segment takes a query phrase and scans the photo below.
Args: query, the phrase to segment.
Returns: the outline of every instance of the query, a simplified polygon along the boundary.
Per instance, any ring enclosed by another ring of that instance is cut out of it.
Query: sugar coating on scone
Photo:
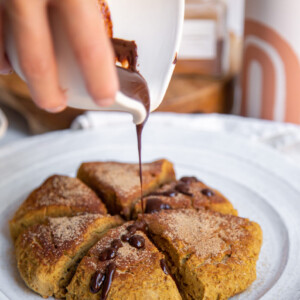
[[[145,213],[150,213],[158,211],[162,209],[183,209],[190,208],[199,209],[206,208],[226,214],[237,215],[237,212],[227,198],[219,192],[200,181],[195,177],[182,177],[182,179],[177,181],[165,184],[153,193],[144,198],[145,208]],[[135,206],[133,215],[136,216],[141,212],[141,202],[139,201]]]
[[[144,217],[149,227],[149,232],[156,245],[167,255],[169,266],[177,280],[183,299],[226,299],[247,289],[256,278],[256,262],[258,258],[262,241],[262,233],[259,225],[246,219],[230,215],[225,215],[215,212],[203,209],[198,211],[190,209],[184,210],[165,210],[158,213],[145,215]]]
[[[17,261],[19,270],[22,277],[25,282],[30,288],[44,297],[48,297],[53,295],[58,298],[65,296],[65,288],[74,274],[76,267],[80,260],[86,253],[108,229],[122,224],[121,218],[116,216],[88,214],[72,217],[49,218],[46,224],[37,224],[30,227],[27,230],[20,234],[15,243]]]
[[[78,178],[79,178],[99,194],[105,203],[108,209],[111,214],[117,214],[119,213],[128,219],[130,216],[135,204],[141,197],[140,187],[139,168],[138,164],[131,164],[112,162],[94,162],[90,163],[83,163],[78,171]],[[152,192],[163,184],[175,180],[175,173],[172,164],[166,160],[159,160],[154,162],[143,164],[142,168],[143,172],[143,193],[146,195]]]
[[[107,212],[104,205],[94,191],[92,190],[77,178],[72,178],[67,176],[55,175],[50,177],[38,188],[33,191],[19,208],[10,222],[10,226],[11,234],[14,240],[19,235],[21,231],[34,224],[44,222],[46,217],[74,216],[79,213],[87,213],[106,214]]]
[[[111,230],[95,245],[81,261],[73,278],[68,288],[67,299],[89,300],[98,299],[142,299],[153,300],[151,299],[171,300],[182,299],[172,278],[161,266],[164,261],[164,257],[150,241],[144,233],[140,230],[132,231],[133,222],[128,222],[120,227]],[[103,253],[112,248],[116,250],[112,258],[103,257]],[[108,272],[114,267],[114,273],[109,287],[107,289]],[[142,244],[134,245],[130,239],[126,241],[128,237],[141,239]],[[131,231],[131,234],[126,238],[123,237]],[[114,248],[115,244],[119,246]]]

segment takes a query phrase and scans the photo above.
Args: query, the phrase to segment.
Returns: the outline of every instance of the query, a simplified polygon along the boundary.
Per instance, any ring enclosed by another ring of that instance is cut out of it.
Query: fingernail
[[[96,103],[100,106],[105,106],[103,107],[111,106],[114,102],[114,100],[110,99],[103,99],[99,100],[96,100]]]
[[[59,106],[50,108],[45,108],[46,111],[50,113],[56,113],[60,112],[66,108],[66,105],[64,104]]]

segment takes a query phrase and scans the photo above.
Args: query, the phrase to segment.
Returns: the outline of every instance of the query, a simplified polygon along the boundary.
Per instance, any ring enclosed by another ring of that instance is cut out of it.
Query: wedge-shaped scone
[[[78,170],[78,178],[79,178],[99,194],[105,203],[108,209],[111,214],[120,214],[128,218],[129,218],[136,202],[140,199],[141,195],[140,187],[139,168],[138,164],[132,164],[112,162],[93,162],[89,163],[83,163]],[[154,162],[143,164],[143,191],[144,195],[149,194],[163,184],[175,180],[175,174],[172,163],[166,160],[159,160]]]
[[[165,265],[164,257],[148,239],[144,233],[134,229],[131,221],[119,227],[111,230],[90,250],[87,256],[82,259],[70,284],[67,288],[67,300],[91,300],[95,299],[120,300],[136,300],[140,299],[149,300],[176,300],[181,298],[176,286]]]
[[[194,177],[183,177],[178,181],[169,183],[164,185],[153,193],[144,198],[144,211],[147,213],[151,213],[159,211],[163,209],[183,209],[190,208],[199,209],[206,208],[226,214],[237,215],[237,212],[227,198],[219,192],[206,185]],[[135,206],[133,216],[136,217],[142,210],[140,200]]]
[[[149,232],[154,242],[167,256],[169,266],[176,279],[180,289],[183,299],[194,299],[217,300],[226,299],[245,290],[256,278],[256,262],[258,258],[262,241],[262,232],[258,224],[236,216],[226,215],[204,209],[198,211],[190,209],[184,210],[165,210],[158,213],[143,215],[149,227]]]
[[[107,212],[104,205],[95,193],[91,189],[78,179],[59,175],[54,175],[47,179],[40,187],[33,191],[19,208],[10,222],[10,229],[12,237],[15,240],[21,231],[35,224],[44,222],[46,217],[53,217],[72,216],[82,212],[87,213],[106,214]]]
[[[49,218],[46,224],[38,224],[34,225],[19,235],[15,243],[16,255],[19,272],[25,282],[30,288],[44,297],[48,297],[53,295],[58,298],[65,296],[65,289],[72,277],[80,260],[107,230],[118,225],[122,224],[121,218],[117,216],[88,214],[73,217]]]

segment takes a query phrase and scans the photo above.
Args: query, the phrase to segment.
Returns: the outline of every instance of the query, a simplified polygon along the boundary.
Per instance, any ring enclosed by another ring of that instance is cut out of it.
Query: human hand
[[[59,85],[57,67],[49,22],[49,10],[56,14],[61,20],[70,42],[84,77],[87,90],[96,103],[101,106],[111,105],[115,98],[115,94],[118,89],[118,83],[112,46],[106,33],[105,26],[96,0],[2,0],[0,8],[0,74],[9,74],[12,68],[6,58],[3,38],[5,27],[9,22],[14,36],[21,69],[25,77],[34,102],[41,108],[51,112],[61,112],[66,106],[66,96],[63,90]]]

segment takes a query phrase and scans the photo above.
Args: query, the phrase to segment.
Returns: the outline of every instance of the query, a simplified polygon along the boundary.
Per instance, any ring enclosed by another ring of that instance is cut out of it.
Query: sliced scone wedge
[[[237,215],[237,211],[226,197],[218,191],[208,186],[194,177],[182,177],[180,180],[165,184],[154,192],[144,198],[145,207],[144,208],[144,213],[151,213],[166,209],[182,209],[193,208],[197,210],[204,208],[220,212],[224,214]],[[135,217],[142,212],[141,205],[141,200],[135,206],[133,216]]]
[[[181,297],[175,283],[170,275],[164,259],[164,255],[158,251],[156,247],[152,244],[144,233],[140,229],[146,224],[129,222],[117,228],[110,230],[88,253],[82,260],[70,284],[67,288],[68,292],[66,296],[67,300],[91,300],[102,299],[113,300],[120,299],[133,300],[141,299],[150,300],[179,300]]]
[[[73,275],[80,260],[108,229],[119,225],[123,223],[120,217],[116,216],[89,214],[71,217],[49,218],[45,224],[37,224],[30,227],[25,231],[19,235],[15,243],[16,255],[18,268],[21,275],[27,286],[44,297],[54,296],[60,298],[65,296],[65,288],[69,283]]]
[[[203,209],[198,211],[191,209],[184,210],[165,210],[158,213],[144,215],[144,218],[149,228],[149,232],[156,246],[166,254],[169,267],[176,279],[180,289],[183,299],[189,299],[222,300],[230,297],[247,289],[256,278],[256,262],[258,258],[262,242],[262,232],[259,225],[246,219],[230,215],[225,215],[215,212]]]
[[[109,213],[114,214],[120,214],[129,220],[134,206],[141,196],[140,187],[139,168],[138,164],[133,164],[113,162],[91,162],[89,163],[83,163],[78,170],[78,177],[100,195],[108,209]],[[151,193],[163,184],[175,180],[175,174],[172,163],[166,160],[160,160],[150,163],[146,163],[142,165],[143,175],[143,191],[144,195]]]
[[[20,233],[25,229],[35,224],[44,222],[46,217],[54,217],[73,216],[79,213],[87,213],[106,214],[107,211],[104,205],[94,191],[92,190],[77,178],[72,178],[67,176],[57,175],[53,175],[46,180],[42,185],[33,191],[19,208],[10,222],[10,229],[12,237],[15,240]]]

